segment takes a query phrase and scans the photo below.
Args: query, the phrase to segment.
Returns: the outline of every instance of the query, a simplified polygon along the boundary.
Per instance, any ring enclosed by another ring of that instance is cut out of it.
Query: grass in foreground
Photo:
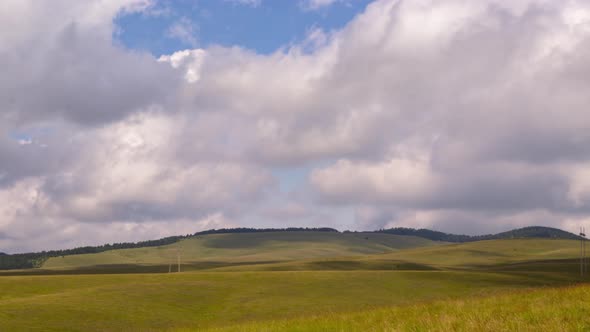
[[[440,301],[424,304],[394,307],[385,309],[378,309],[346,314],[331,314],[300,319],[258,322],[224,328],[214,331],[240,331],[244,332],[257,331],[403,331],[488,331],[492,332],[509,331],[590,331],[590,285],[517,292],[480,298]],[[190,331],[190,329],[179,329],[178,331]]]
[[[256,272],[157,274],[42,276],[0,277],[0,325],[4,331],[159,331],[186,328],[196,330],[261,322],[262,326],[268,321],[355,312],[400,305],[407,305],[437,300],[490,295],[502,292],[526,289],[546,285],[562,285],[572,283],[570,279],[546,278],[542,275],[510,275],[494,273],[432,271],[413,272],[366,271],[310,271],[306,272]]]

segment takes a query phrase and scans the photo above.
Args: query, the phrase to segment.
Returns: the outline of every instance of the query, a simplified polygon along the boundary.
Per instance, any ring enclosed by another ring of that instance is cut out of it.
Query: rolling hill
[[[528,238],[538,238],[565,239],[574,240],[579,239],[578,235],[555,228],[539,226],[529,226],[495,234],[479,235],[467,235],[446,233],[427,229],[399,228],[384,229],[375,232],[382,233],[400,235],[408,235],[421,237],[436,241],[456,242],[457,243],[470,242],[486,240],[503,239]]]
[[[170,264],[176,264],[178,251],[184,270],[204,269],[227,266],[266,264],[327,257],[351,257],[387,253],[410,248],[435,246],[445,244],[418,237],[371,233],[305,232],[258,232],[254,233],[240,233],[208,234],[191,237],[169,245],[152,247],[112,250],[94,254],[67,255],[49,258],[41,267],[45,270],[84,270],[95,271],[100,270],[108,271],[166,272],[170,268]]]
[[[297,271],[320,270],[413,270],[464,271],[493,271],[512,272],[525,271],[558,272],[573,275],[577,274],[579,270],[579,241],[555,239],[500,239],[454,244],[446,244],[435,246],[410,248],[383,253],[358,256],[316,258],[264,264],[231,266],[221,267],[214,269],[220,271]]]
[[[206,269],[266,264],[266,268],[284,269],[287,265],[294,269],[391,269],[392,263],[382,264],[376,261],[396,262],[397,268],[428,269],[446,266],[446,262],[458,261],[464,264],[485,264],[490,257],[496,263],[508,264],[513,262],[507,257],[522,257],[521,262],[536,257],[522,256],[526,250],[518,245],[508,253],[503,253],[508,247],[505,242],[497,242],[496,246],[486,242],[503,239],[524,240],[534,238],[537,247],[542,243],[547,246],[536,258],[547,260],[566,250],[559,245],[568,246],[567,255],[574,258],[577,236],[558,229],[534,226],[491,235],[473,236],[450,234],[423,229],[397,228],[372,232],[342,232],[328,228],[303,229],[299,228],[275,229],[256,229],[246,228],[211,230],[183,236],[177,236],[135,243],[122,243],[27,254],[0,255],[0,269],[37,268],[53,271],[77,270],[81,269],[88,273],[103,272],[165,272],[172,268],[168,265],[176,262],[177,250],[186,269]],[[436,250],[428,247],[450,243],[465,244],[458,249],[450,245]],[[402,254],[396,254],[397,250],[416,249]],[[326,263],[326,258],[339,258]],[[378,254],[390,254],[389,259]]]

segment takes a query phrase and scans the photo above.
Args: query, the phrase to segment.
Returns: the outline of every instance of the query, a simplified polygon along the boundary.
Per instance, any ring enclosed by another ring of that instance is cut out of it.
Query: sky
[[[484,234],[533,225],[557,227],[573,232],[590,224],[590,4],[582,0],[383,0],[369,1],[337,0],[87,0],[5,0],[0,3],[0,233],[0,252],[20,252],[143,240],[226,227],[331,227],[341,230],[371,230],[394,227],[425,228],[463,234]]]

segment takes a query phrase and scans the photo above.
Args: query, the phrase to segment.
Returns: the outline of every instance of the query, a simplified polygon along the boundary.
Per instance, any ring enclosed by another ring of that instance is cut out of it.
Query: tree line
[[[579,239],[578,235],[555,228],[538,226],[532,226],[528,227],[525,227],[495,234],[477,235],[460,235],[441,232],[427,229],[400,228],[382,229],[375,232],[398,235],[416,236],[436,241],[459,243],[498,239],[523,238],[542,238],[565,239]]]

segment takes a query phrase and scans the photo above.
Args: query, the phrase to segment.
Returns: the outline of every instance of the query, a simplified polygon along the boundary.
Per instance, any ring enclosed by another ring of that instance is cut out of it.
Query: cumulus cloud
[[[113,18],[122,13],[150,9],[147,1],[93,2],[59,1],[50,6],[24,1],[3,2],[0,12],[0,65],[5,79],[0,84],[0,196],[5,203],[0,209],[0,245],[13,250],[34,248],[22,240],[44,234],[47,247],[61,247],[77,243],[155,237],[218,225],[311,226],[363,229],[399,226],[426,227],[463,233],[493,232],[535,223],[572,229],[590,220],[590,120],[587,108],[590,99],[590,5],[584,1],[501,0],[469,1],[465,0],[375,1],[340,31],[310,30],[307,40],[264,55],[237,46],[182,50],[156,59],[151,55],[126,49],[113,42]],[[280,181],[288,181],[288,175],[277,176],[274,171],[296,168],[308,168],[307,180],[292,191],[280,190]]]
[[[0,212],[2,223],[0,227],[12,237],[2,240],[21,249],[24,240],[43,235],[52,240],[43,243],[53,247],[74,244],[111,242],[115,239],[139,240],[178,233],[184,234],[214,227],[228,227],[236,224],[231,220],[267,194],[265,188],[272,185],[272,178],[264,170],[248,164],[209,158],[194,160],[175,158],[175,154],[183,149],[181,140],[177,140],[181,119],[150,113],[140,113],[125,120],[102,127],[72,134],[63,150],[76,154],[74,158],[64,159],[54,156],[58,168],[39,167],[43,172],[32,171],[7,185],[0,192],[5,201]],[[123,234],[113,234],[124,227],[128,231]],[[90,230],[101,228],[100,237]],[[113,239],[108,239],[109,231],[113,235]],[[34,163],[39,160],[29,156]]]
[[[169,67],[157,63],[151,55],[130,52],[112,44],[113,17],[122,11],[140,10],[147,5],[145,1],[113,1],[106,5],[93,2],[72,4],[71,0],[39,3],[34,1],[10,1],[2,3],[2,31],[0,37],[3,41],[0,47],[0,61],[4,78],[0,87],[0,105],[5,116],[23,122],[63,119],[85,124],[90,124],[116,120],[139,109],[166,101],[170,93],[168,89],[178,83],[177,74]]]
[[[310,180],[323,197],[343,204],[373,204],[387,210],[414,211],[413,222],[393,212],[388,224],[416,224],[417,215],[430,215],[430,225],[445,225],[435,216],[449,215],[450,211],[460,211],[463,217],[454,217],[455,223],[473,231],[496,225],[517,225],[523,214],[538,210],[545,211],[545,218],[529,218],[528,222],[562,224],[566,215],[587,212],[584,180],[588,162],[587,114],[584,110],[586,82],[580,81],[575,72],[586,70],[585,55],[588,48],[588,6],[578,2],[570,2],[562,6],[541,2],[524,2],[516,6],[493,2],[470,4],[458,1],[433,3],[425,2],[377,3],[347,29],[357,32],[376,24],[362,21],[369,18],[388,27],[379,42],[390,47],[372,55],[391,65],[397,72],[372,72],[375,76],[389,75],[390,97],[380,99],[391,106],[406,101],[417,104],[403,107],[401,122],[386,122],[394,132],[400,123],[407,134],[400,138],[391,137],[389,150],[377,161],[356,160],[351,157],[314,172]],[[398,74],[405,78],[405,86],[394,86]],[[503,217],[482,217],[483,213],[504,213]],[[381,14],[369,15],[375,8],[391,14]],[[426,162],[416,162],[416,155],[423,157]],[[428,25],[419,29],[419,21]]]

